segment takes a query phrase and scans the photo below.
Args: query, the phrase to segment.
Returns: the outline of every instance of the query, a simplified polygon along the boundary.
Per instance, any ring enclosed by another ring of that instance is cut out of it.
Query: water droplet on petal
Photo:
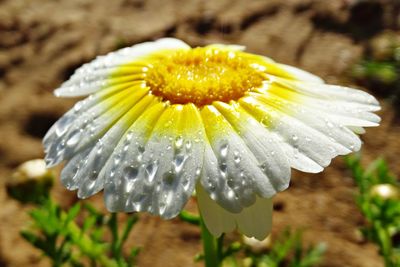
[[[201,173],[201,168],[199,167],[197,167],[195,173],[196,176],[199,176]]]
[[[153,181],[157,172],[158,166],[158,161],[154,161],[152,162],[146,166],[145,171],[147,179],[150,183]]]
[[[190,151],[192,146],[192,142],[189,140],[188,139],[185,143],[185,147],[187,151]]]
[[[174,159],[172,163],[173,163],[175,173],[180,173],[182,171],[184,164],[188,158],[188,156],[186,154],[180,153],[176,155],[175,155]]]
[[[227,175],[227,166],[226,162],[222,162],[219,164],[219,168],[221,176],[225,178]]]
[[[223,143],[225,144],[221,145],[220,149],[220,153],[221,157],[225,158],[226,157],[228,153],[228,149],[229,147],[228,143]]]
[[[123,170],[123,176],[128,180],[134,180],[138,177],[139,171],[139,169],[135,167],[129,166],[127,167]]]
[[[74,130],[76,131],[72,132],[67,142],[66,143],[67,146],[70,147],[74,146],[79,142],[81,138],[82,132],[81,130]]]
[[[183,140],[182,136],[178,136],[175,140],[175,147],[176,149],[180,149],[181,148],[183,144]]]

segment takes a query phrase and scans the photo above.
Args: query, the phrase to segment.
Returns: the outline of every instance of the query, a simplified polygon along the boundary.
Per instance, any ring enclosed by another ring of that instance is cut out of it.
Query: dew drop
[[[68,129],[71,124],[72,120],[72,117],[68,115],[66,115],[60,119],[56,124],[55,128],[55,132],[58,137],[62,136]]]
[[[219,168],[221,176],[225,178],[227,175],[227,164],[224,162],[223,162],[219,164]]]
[[[229,190],[227,194],[227,198],[230,199],[234,199],[235,198],[235,194],[233,190]]]
[[[83,105],[83,101],[81,101],[77,102],[74,106],[74,111],[77,112],[80,110]]]
[[[163,178],[164,182],[169,185],[172,185],[175,180],[176,176],[170,171],[166,173]]]
[[[234,179],[231,177],[230,176],[227,180],[227,185],[232,188],[234,188],[235,184]]]
[[[233,155],[234,153],[234,160],[235,164],[239,164],[241,161],[241,157],[239,153],[239,151],[234,151]]]
[[[158,166],[158,161],[153,161],[153,162],[147,165],[145,169],[146,176],[149,182],[152,182],[154,179],[157,172]]]
[[[82,135],[82,131],[80,130],[74,130],[76,131],[72,132],[67,142],[66,143],[67,146],[70,147],[75,146],[80,140]]]
[[[225,144],[221,145],[220,149],[220,153],[221,157],[225,158],[226,157],[228,153],[228,149],[229,147],[228,143],[223,143]]]
[[[198,176],[201,174],[201,168],[199,167],[197,167],[195,171],[195,175]]]
[[[185,147],[187,151],[190,151],[192,146],[192,142],[189,140],[188,139],[185,143]]]
[[[216,189],[216,187],[214,183],[210,181],[209,181],[207,185],[209,190],[211,191],[215,191]]]
[[[296,135],[292,135],[292,139],[294,142],[298,141],[298,136]]]
[[[137,149],[138,150],[137,159],[138,162],[141,162],[143,158],[143,156],[145,149],[143,146],[139,145]]]
[[[126,136],[126,141],[130,142],[133,136],[133,132],[132,131],[128,131],[127,135]]]
[[[58,156],[63,150],[64,152],[65,146],[65,142],[63,141],[61,141],[57,146],[56,148],[57,154]]]
[[[175,147],[176,149],[180,149],[181,148],[183,144],[183,140],[182,136],[178,136],[175,140]]]
[[[269,117],[267,116],[265,117],[260,120],[261,124],[265,125],[263,126],[268,126],[270,123]]]
[[[182,171],[184,164],[188,158],[188,156],[186,154],[180,153],[174,157],[173,164],[175,173],[180,173]]]
[[[117,153],[114,157],[114,166],[118,165],[120,163],[121,159],[121,155],[118,151]]]
[[[187,177],[186,177],[182,180],[182,184],[184,191],[188,191],[190,187],[191,183],[190,185],[190,179]]]
[[[101,140],[100,139],[97,145],[97,149],[96,153],[97,155],[101,155],[103,151],[103,144]]]
[[[89,195],[90,193],[94,188],[96,183],[95,179],[91,179],[85,183],[85,187],[81,189],[83,189],[86,191],[83,193],[87,193],[84,195]]]
[[[88,177],[89,179],[94,181],[95,180],[97,179],[98,173],[96,170],[95,170],[91,171],[91,172]]]
[[[123,170],[123,176],[128,180],[134,180],[138,177],[139,171],[139,169],[135,167],[129,166],[127,167]]]

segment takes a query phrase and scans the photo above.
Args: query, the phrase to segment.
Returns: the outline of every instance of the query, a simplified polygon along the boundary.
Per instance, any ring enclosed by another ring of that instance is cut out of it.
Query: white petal
[[[213,200],[209,196],[208,194],[201,185],[196,185],[196,194],[198,207],[201,215],[207,228],[213,236],[219,237],[223,233],[232,232],[236,227],[236,223],[233,214],[229,212],[224,209]]]
[[[275,78],[274,81],[282,85],[302,94],[309,95],[314,97],[331,101],[343,101],[361,104],[364,105],[374,107],[373,111],[380,110],[379,102],[371,95],[363,91],[350,88],[342,86],[319,83],[315,84],[315,83],[287,80],[280,78]]]
[[[233,104],[229,105],[222,102],[215,102],[213,104],[232,126],[245,143],[251,152],[255,157],[260,167],[276,189],[279,191],[285,190],[289,185],[290,176],[291,172],[289,163],[279,144],[279,140],[276,135],[270,131],[256,120],[237,104]]]
[[[132,85],[130,84],[122,86],[117,86],[109,90],[99,92],[90,96],[85,99],[78,102],[74,105],[74,107],[61,117],[48,131],[43,139],[43,143],[46,153],[50,150],[51,145],[55,143],[57,139],[64,135],[71,127],[76,124],[76,120],[85,114],[88,110],[106,99],[114,96],[124,90],[129,88]]]
[[[283,80],[277,80],[279,82],[265,83],[264,86],[256,91],[262,94],[266,94],[278,105],[282,106],[283,103],[299,110],[307,108],[315,110],[318,110],[318,114],[333,121],[340,125],[349,126],[356,126],[367,127],[376,126],[380,123],[380,118],[371,112],[380,109],[379,105],[376,105],[371,99],[363,94],[369,95],[364,92],[347,88],[346,92],[341,96],[330,95],[329,91],[332,91],[332,86],[326,85],[318,85],[307,83],[303,83],[311,87],[319,87],[321,88],[312,93],[297,86],[298,82]],[[360,99],[353,99],[352,94],[360,95]],[[372,104],[368,104],[367,101],[372,101]],[[351,90],[356,92],[351,94]],[[348,94],[348,99],[344,96]],[[324,91],[319,93],[319,90]]]
[[[202,166],[204,131],[197,108],[192,105],[174,105],[166,109],[159,118],[148,140],[143,139],[138,126],[130,129],[133,135],[132,142],[126,146],[126,155],[117,147],[112,158],[121,154],[118,164],[114,164],[114,175],[106,175],[105,195],[107,208],[112,211],[146,211],[164,218],[172,218],[178,214],[194,191],[194,187]],[[135,172],[135,179],[128,191],[120,181],[125,178],[124,171]],[[147,127],[155,124],[147,123]]]
[[[111,156],[102,170],[99,176],[105,177],[105,193],[104,195],[107,208],[112,211],[118,211],[122,210],[131,211],[141,210],[141,204],[135,203],[142,200],[146,197],[146,191],[141,191],[145,186],[143,180],[139,174],[139,168],[141,168],[143,154],[145,147],[146,141],[159,117],[165,109],[165,105],[160,103],[149,109],[140,116],[119,141]],[[133,188],[135,191],[135,195],[133,198]]]
[[[320,109],[308,106],[307,103],[302,102],[290,101],[276,96],[267,91],[267,93],[259,95],[260,94],[251,94],[254,99],[244,99],[242,102],[265,104],[270,106],[272,108],[276,108],[280,113],[291,117],[303,123],[308,127],[316,130],[336,143],[340,144],[340,146],[335,146],[339,155],[346,154],[352,151],[358,151],[361,145],[361,142],[358,136],[348,129],[342,124],[331,118],[332,117],[320,112]]]
[[[363,127],[351,126],[346,127],[355,133],[358,134],[364,134],[366,132],[364,128]]]
[[[295,67],[289,65],[277,63],[276,64],[285,71],[289,73],[293,78],[302,82],[319,83],[324,83],[324,81],[319,77],[313,74]]]
[[[104,176],[99,175],[114,149],[124,133],[142,113],[156,103],[155,99],[152,95],[148,95],[141,100],[131,109],[100,139],[93,145],[81,152],[78,152],[68,163],[61,173],[61,180],[66,187],[71,190],[79,189],[78,193],[78,197],[82,198],[86,198],[94,194],[103,189],[104,180]]]
[[[171,38],[165,38],[152,42],[146,42],[112,52],[104,56],[100,56],[91,62],[84,65],[75,71],[70,80],[66,81],[61,87],[55,90],[56,96],[63,97],[67,97],[84,96],[102,89],[104,89],[110,86],[109,81],[109,75],[113,72],[118,69],[119,66],[129,63],[140,57],[147,55],[153,52],[165,49],[187,49],[191,47],[179,40]],[[132,74],[130,81],[136,80]],[[127,81],[126,76],[123,81]]]
[[[95,141],[103,136],[108,128],[109,128],[121,117],[136,103],[147,93],[147,89],[142,88],[138,88],[134,91],[130,91],[124,90],[101,102],[93,106],[87,110],[80,116],[75,119],[68,122],[70,127],[61,134],[51,136],[51,142],[45,140],[45,142],[50,144],[47,150],[46,159],[47,166],[53,166],[64,160],[69,159],[75,154]]]
[[[323,167],[327,166],[330,163],[331,159],[339,154],[345,154],[350,152],[350,150],[338,142],[332,137],[324,133],[323,126],[313,125],[308,125],[306,118],[303,122],[304,117],[296,118],[294,113],[290,112],[286,113],[274,106],[274,102],[268,102],[271,98],[263,95],[254,94],[241,100],[241,104],[254,116],[264,123],[281,137],[281,140],[293,148],[289,150],[287,146],[283,146],[293,167],[300,167],[300,170],[314,172],[316,171],[314,162]],[[308,165],[302,166],[296,161],[299,159]],[[303,156],[310,158],[306,161]],[[353,145],[355,148],[356,144],[349,144],[349,146]],[[360,142],[358,138],[353,140]],[[317,130],[311,127],[316,126]],[[312,168],[309,171],[308,166]]]
[[[203,188],[201,185],[197,185],[196,189],[196,193],[199,209],[205,224],[207,228],[214,236],[219,237],[222,233],[231,232],[237,227],[241,233],[249,237],[254,237],[260,240],[262,240],[270,233],[272,225],[272,199],[257,197],[255,203],[249,207],[244,209],[239,213],[232,213],[225,210],[209,197],[208,193]]]
[[[127,130],[136,120],[144,112],[157,102],[153,95],[147,95],[121,118],[96,144],[89,155],[84,167],[82,167],[77,175],[81,177],[81,182],[79,186],[78,197],[82,198],[86,198],[94,194],[103,189],[104,182],[105,178],[102,170],[123,135]]]
[[[234,214],[237,225],[239,231],[243,234],[248,237],[253,237],[259,240],[265,239],[271,231],[272,225],[272,217],[273,207],[271,198],[263,198],[257,197],[256,201],[253,205],[249,207],[244,209],[240,214]]]
[[[82,151],[76,154],[73,158],[68,161],[62,170],[60,175],[62,184],[69,190],[75,190],[79,188],[80,178],[78,178],[77,174],[80,168],[82,168],[87,160],[88,157],[92,149],[90,146]]]
[[[252,205],[256,198],[256,194],[266,197],[271,197],[282,188],[276,179],[269,179],[258,163],[256,158],[251,152],[242,139],[235,131],[229,123],[218,111],[214,106],[205,106],[202,111],[202,116],[206,130],[209,142],[206,146],[204,162],[201,180],[201,183],[212,199],[216,201],[226,209],[232,212],[239,212],[245,207]]]

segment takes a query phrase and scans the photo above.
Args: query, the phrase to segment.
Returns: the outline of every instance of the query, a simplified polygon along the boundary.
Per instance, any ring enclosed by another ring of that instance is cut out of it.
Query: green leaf
[[[81,209],[81,205],[78,203],[68,210],[64,223],[67,224],[73,220],[77,217]]]

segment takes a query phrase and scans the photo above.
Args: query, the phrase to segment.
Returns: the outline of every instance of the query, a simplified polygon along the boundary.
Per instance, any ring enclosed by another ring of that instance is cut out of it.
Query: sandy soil
[[[249,51],[266,55],[278,61],[297,66],[317,74],[334,83],[349,83],[344,79],[349,66],[360,59],[365,49],[365,44],[368,39],[388,27],[393,27],[390,14],[382,1],[362,6],[351,0],[320,0],[254,1],[226,0],[215,1],[151,0],[147,1],[133,0],[62,0],[58,1],[42,0],[0,0],[0,185],[7,180],[13,168],[27,160],[43,156],[41,138],[49,127],[74,103],[75,99],[56,99],[51,92],[72,74],[77,67],[98,55],[129,45],[166,36],[175,36],[194,46],[217,42],[246,45]],[[288,225],[305,229],[305,239],[307,243],[324,242],[329,246],[322,267],[379,267],[383,265],[374,245],[362,239],[356,229],[364,223],[354,203],[355,187],[341,159],[335,159],[332,165],[323,173],[316,175],[295,173],[289,190],[278,195],[275,202],[274,234]],[[193,256],[200,251],[200,238],[198,229],[176,220],[166,221],[144,215],[131,236],[130,243],[144,247],[138,259],[138,266],[197,266],[193,262]],[[0,266],[18,267],[49,266],[48,262],[41,257],[40,253],[20,238],[18,231],[29,223],[26,211],[31,207],[22,205],[7,197],[2,185],[0,191]],[[378,155],[383,155],[398,175],[400,168],[397,160],[400,149],[400,128],[390,105],[382,99],[382,126],[368,131],[363,137],[365,144],[363,150],[364,162],[368,163]],[[65,206],[76,201],[75,195],[56,185],[55,195]],[[102,205],[101,196],[97,196],[90,200]]]

